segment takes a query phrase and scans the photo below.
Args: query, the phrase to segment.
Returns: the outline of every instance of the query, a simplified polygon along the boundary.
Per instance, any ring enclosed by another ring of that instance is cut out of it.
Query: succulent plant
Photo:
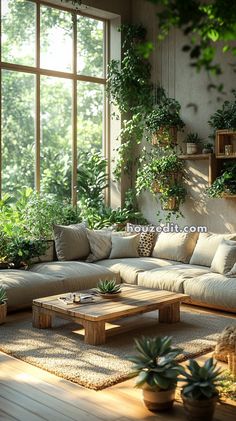
[[[200,144],[202,140],[198,134],[199,133],[194,133],[190,132],[192,133],[188,133],[185,139],[185,143],[191,143]]]
[[[202,400],[209,399],[213,397],[218,395],[217,386],[219,383],[219,377],[221,373],[220,369],[216,369],[216,362],[214,362],[213,358],[209,358],[204,364],[205,365],[201,366],[194,360],[190,360],[189,364],[187,368],[189,372],[185,371],[183,375],[185,384],[182,391],[184,396],[191,399],[198,400]]]
[[[0,305],[5,303],[7,301],[7,297],[5,289],[2,287],[0,287]]]
[[[121,292],[121,288],[120,284],[118,284],[117,285],[116,280],[100,280],[97,285],[96,291],[100,294],[116,294]]]
[[[133,362],[134,366],[130,376],[133,377],[137,376],[136,383],[136,387],[145,387],[147,386],[154,390],[169,390],[176,387],[178,375],[184,372],[184,369],[174,359],[180,354],[182,350],[171,346],[172,338],[167,336],[163,337],[157,337],[151,338],[147,337],[143,337],[139,339],[135,339],[135,347],[138,352],[138,355],[128,356],[129,361]]]

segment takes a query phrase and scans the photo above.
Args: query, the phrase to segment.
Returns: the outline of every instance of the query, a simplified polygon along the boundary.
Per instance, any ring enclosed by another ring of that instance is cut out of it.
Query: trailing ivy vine
[[[120,29],[123,38],[122,51],[123,56],[121,61],[117,60],[112,60],[108,69],[108,75],[107,90],[111,103],[115,105],[124,116],[122,127],[120,134],[121,144],[117,151],[118,157],[114,174],[116,181],[120,179],[122,171],[129,176],[131,182],[135,171],[137,160],[137,156],[134,155],[134,147],[141,143],[145,127],[145,118],[152,109],[152,93],[153,87],[150,80],[151,74],[151,69],[150,64],[143,54],[143,47],[146,37],[146,30],[143,26],[137,25],[122,25]],[[117,116],[113,115],[114,118],[120,118]]]

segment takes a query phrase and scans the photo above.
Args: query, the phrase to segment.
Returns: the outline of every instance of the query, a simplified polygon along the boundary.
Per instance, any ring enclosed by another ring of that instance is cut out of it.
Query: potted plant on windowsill
[[[137,377],[135,385],[138,387],[142,388],[144,402],[148,409],[152,411],[160,411],[172,408],[175,396],[178,375],[183,372],[183,368],[176,362],[175,358],[181,353],[181,349],[172,348],[171,343],[171,337],[166,336],[164,337],[157,337],[153,338],[143,337],[139,339],[135,339],[135,348],[139,354],[127,357],[134,365],[131,377]]]
[[[218,396],[217,386],[219,383],[220,369],[216,369],[216,364],[212,358],[209,358],[202,367],[194,360],[190,360],[187,370],[183,375],[185,384],[182,390],[182,397],[186,414],[189,421],[210,421],[212,420]]]
[[[0,287],[0,324],[1,324],[5,323],[7,312],[7,297],[5,289],[2,287]]]
[[[198,152],[198,148],[201,143],[201,139],[197,133],[192,133],[191,131],[186,137],[185,142],[187,147],[186,152],[189,155],[195,154]]]
[[[179,115],[181,106],[175,99],[165,97],[160,103],[156,105],[152,112],[147,116],[146,123],[147,138],[150,142],[150,136],[151,138],[151,143],[160,147],[167,148],[173,148],[177,143],[177,132],[183,128],[185,124],[182,120]]]

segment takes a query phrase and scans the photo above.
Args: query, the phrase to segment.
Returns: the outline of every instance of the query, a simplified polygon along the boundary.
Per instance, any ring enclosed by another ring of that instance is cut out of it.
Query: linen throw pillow
[[[90,246],[91,253],[89,255],[86,260],[86,262],[93,262],[104,259],[108,258],[111,250],[111,232],[108,230],[91,230],[87,229],[86,232],[87,232],[87,236]]]
[[[219,245],[217,249],[210,268],[212,272],[220,273],[221,274],[225,274],[229,272],[233,267],[235,262],[236,262],[236,241],[232,241],[223,239]]]
[[[192,256],[190,260],[190,265],[199,265],[206,266],[210,267],[215,254],[218,247],[220,243],[223,239],[230,240],[236,240],[236,234],[226,234],[206,233],[200,233],[197,243]]]
[[[74,260],[83,259],[87,257],[90,251],[89,243],[87,238],[85,225],[82,223],[67,226],[59,225],[54,225],[53,227],[55,246],[57,257],[59,261],[67,261]]]
[[[129,236],[122,236],[112,235],[111,239],[112,243],[111,253],[110,254],[109,259],[124,258],[139,257],[138,249],[139,241],[139,234],[135,235]]]
[[[151,255],[154,245],[154,240],[156,236],[157,235],[153,232],[141,232],[140,235],[139,241],[138,252],[140,257],[148,257]]]
[[[169,233],[161,232],[158,237],[151,256],[158,258],[177,261],[185,263],[188,263],[190,259],[197,241],[198,235],[197,233]]]

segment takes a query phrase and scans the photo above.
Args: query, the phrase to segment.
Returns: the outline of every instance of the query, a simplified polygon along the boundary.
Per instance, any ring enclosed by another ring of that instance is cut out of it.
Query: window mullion
[[[40,126],[40,5],[37,1],[36,6],[36,71],[37,69],[36,76],[36,123],[35,156],[35,185],[36,191],[40,192],[40,136],[40,131],[41,133]]]
[[[72,131],[73,129],[72,136],[72,186],[71,184],[72,192],[72,203],[75,207],[77,203],[77,16],[74,12],[72,16],[73,24],[73,77],[73,83],[72,102],[73,100],[72,109]]]

